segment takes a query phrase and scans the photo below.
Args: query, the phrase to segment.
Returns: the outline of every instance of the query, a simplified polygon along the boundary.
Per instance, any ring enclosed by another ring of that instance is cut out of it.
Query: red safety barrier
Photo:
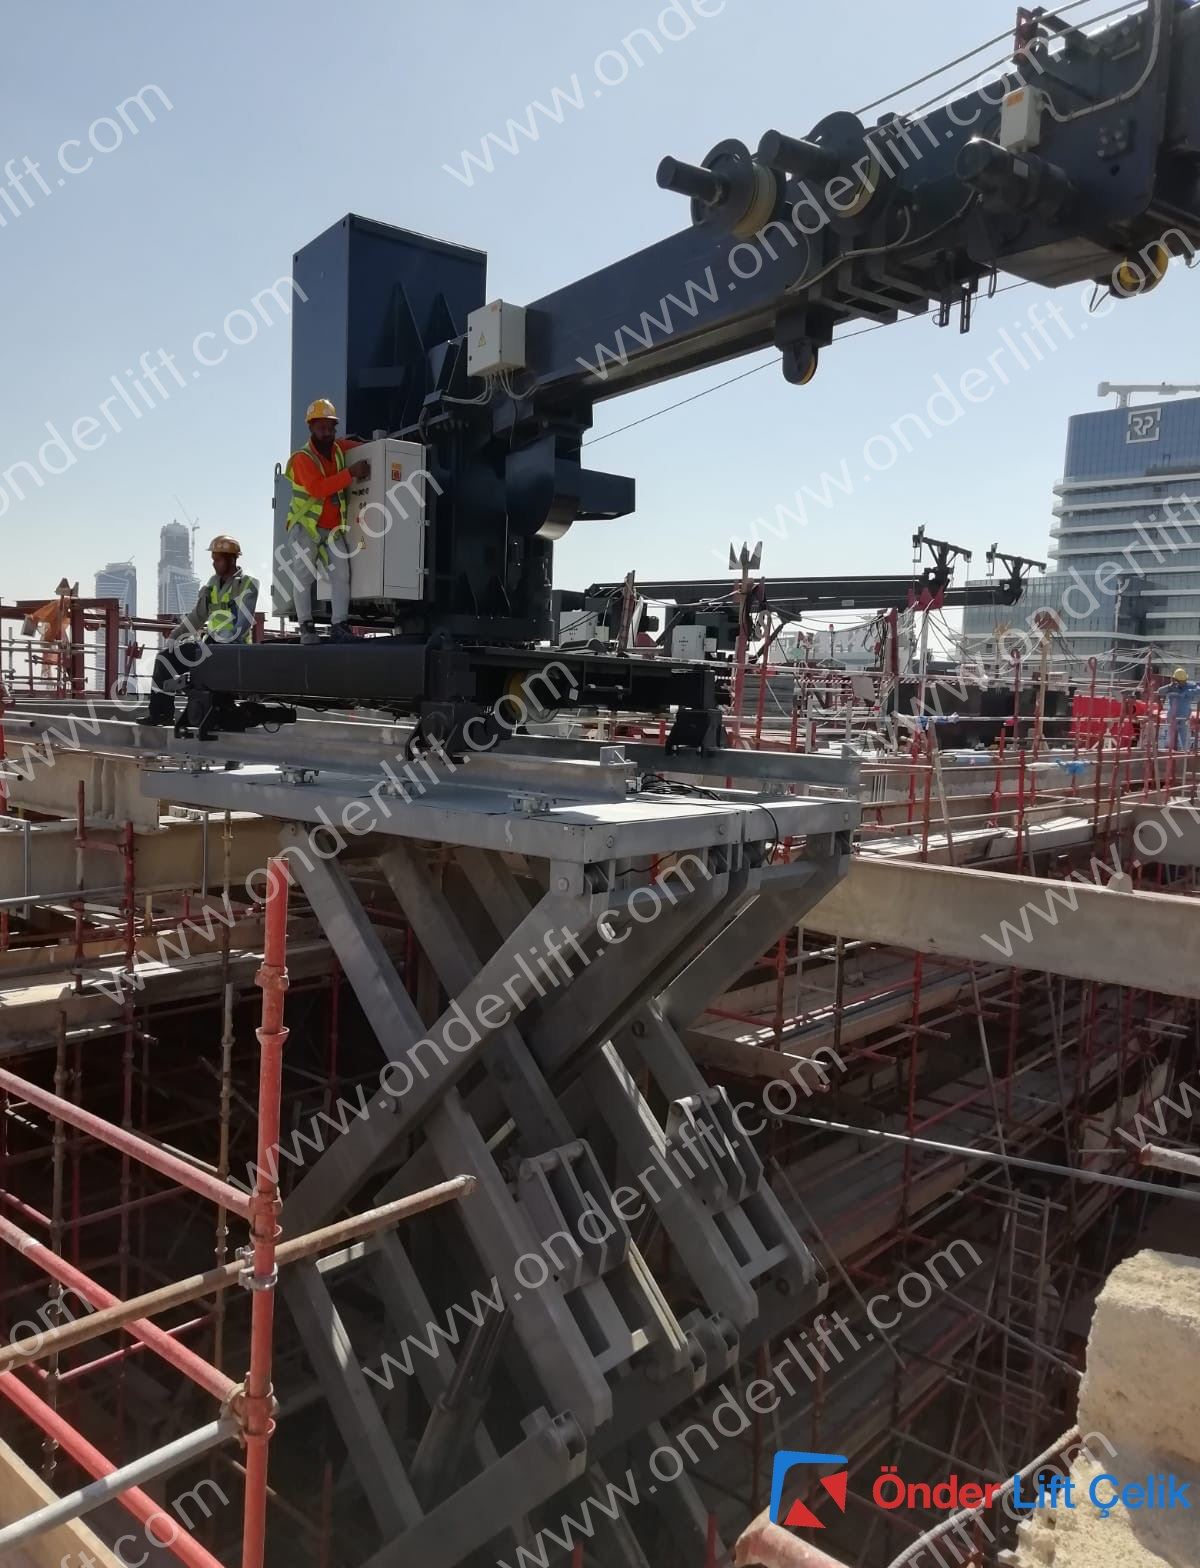
[[[1147,712],[1147,705],[1143,702],[1131,702],[1116,698],[1076,694],[1072,700],[1071,739],[1084,747],[1096,746],[1102,738],[1113,739],[1126,746],[1132,745],[1136,739],[1139,727]]]

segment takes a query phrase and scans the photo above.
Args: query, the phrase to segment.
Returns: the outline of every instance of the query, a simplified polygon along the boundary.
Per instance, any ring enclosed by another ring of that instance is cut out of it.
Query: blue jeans
[[[1190,715],[1176,716],[1173,721],[1169,719],[1160,729],[1159,742],[1160,750],[1188,751],[1190,747]]]

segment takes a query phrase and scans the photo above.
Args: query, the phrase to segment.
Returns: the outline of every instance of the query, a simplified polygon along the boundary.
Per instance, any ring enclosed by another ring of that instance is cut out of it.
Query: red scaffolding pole
[[[281,1203],[277,1172],[281,1106],[283,1049],[288,1032],[283,1022],[287,985],[287,926],[289,875],[285,859],[269,861],[263,961],[256,979],[263,992],[261,1025],[256,1034],[261,1048],[260,1061],[257,1178],[251,1209],[253,1259],[250,1369],[245,1384],[241,1413],[246,1450],[242,1568],[261,1568],[264,1562],[269,1445],[275,1423],[272,1383],[273,1332],[278,1224]]]

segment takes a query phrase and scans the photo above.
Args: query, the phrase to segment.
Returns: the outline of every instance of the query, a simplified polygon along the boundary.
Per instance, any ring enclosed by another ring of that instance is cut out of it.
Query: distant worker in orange
[[[44,604],[25,618],[22,627],[22,634],[27,637],[40,636],[41,646],[38,656],[44,671],[57,670],[62,662],[62,645],[68,634],[69,600],[78,593],[78,584],[73,588],[64,576],[56,590],[58,597]]]
[[[330,400],[319,397],[309,405],[306,416],[310,437],[305,446],[291,455],[285,471],[293,492],[286,521],[294,608],[303,644],[317,643],[313,606],[316,579],[322,566],[328,570],[331,599],[331,642],[354,641],[350,625],[350,560],[342,541],[346,533],[349,486],[370,476],[370,464],[363,460],[347,464],[346,453],[360,443],[337,437],[338,413]]]

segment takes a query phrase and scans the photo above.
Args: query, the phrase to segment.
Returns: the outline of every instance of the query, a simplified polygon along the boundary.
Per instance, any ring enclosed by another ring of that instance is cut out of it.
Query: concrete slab
[[[1055,881],[969,869],[888,862],[871,854],[853,857],[849,875],[804,916],[807,927],[832,936],[869,941],[899,948],[1140,988],[1161,994],[1200,999],[1200,901],[1151,892],[1116,892],[1084,882]]]

